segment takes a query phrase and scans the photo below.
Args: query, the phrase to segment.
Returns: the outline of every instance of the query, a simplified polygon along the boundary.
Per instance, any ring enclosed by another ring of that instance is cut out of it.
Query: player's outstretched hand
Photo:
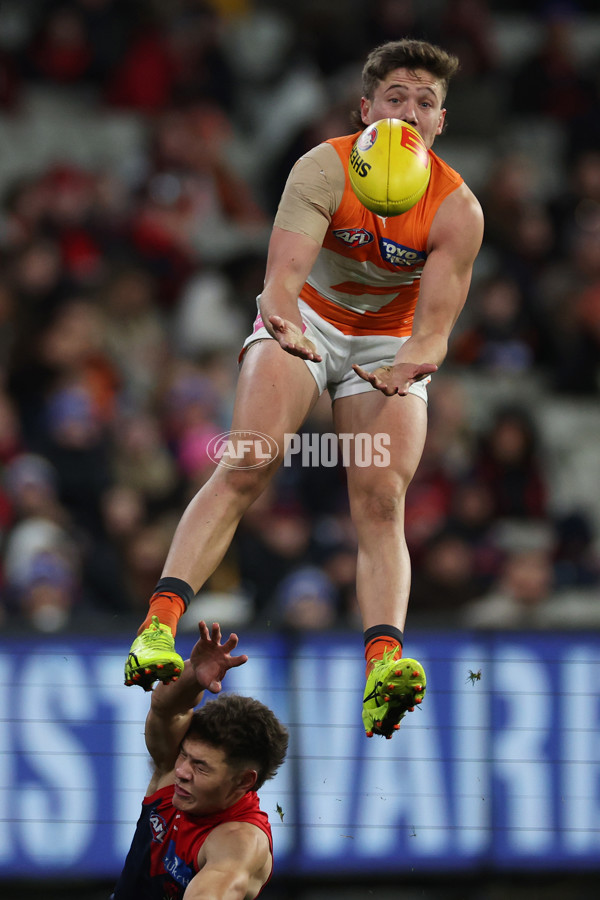
[[[353,370],[363,379],[387,396],[397,395],[406,396],[411,385],[425,378],[436,371],[438,367],[433,364],[425,363],[421,364],[405,363],[400,363],[389,366],[381,366],[371,373],[365,370],[356,364],[352,366]]]
[[[248,657],[244,654],[232,658],[231,653],[238,644],[238,636],[232,633],[225,643],[221,645],[221,631],[218,623],[213,623],[210,634],[205,622],[200,620],[199,625],[200,637],[190,653],[190,661],[194,669],[198,683],[213,693],[220,693],[222,686],[222,679],[230,668],[237,667],[247,662]]]
[[[318,354],[312,341],[308,339],[299,327],[293,323],[279,316],[271,315],[268,320],[273,330],[274,337],[282,348],[292,355],[316,362],[322,361],[322,357]]]

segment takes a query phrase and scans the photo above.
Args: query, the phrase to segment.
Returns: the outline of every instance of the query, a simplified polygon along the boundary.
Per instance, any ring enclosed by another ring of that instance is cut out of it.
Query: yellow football
[[[371,211],[383,217],[395,216],[405,212],[417,203],[427,189],[431,172],[431,161],[428,150],[421,136],[414,127],[398,119],[386,118],[367,126],[354,143],[349,159],[348,172],[353,191],[362,204]]]

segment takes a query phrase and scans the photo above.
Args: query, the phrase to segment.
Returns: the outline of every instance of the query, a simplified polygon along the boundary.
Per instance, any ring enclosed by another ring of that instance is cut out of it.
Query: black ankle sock
[[[364,631],[364,642],[365,646],[371,641],[379,637],[390,637],[397,641],[400,646],[403,646],[403,632],[395,626],[380,624],[382,625],[373,626]]]
[[[189,584],[183,580],[175,577],[162,577],[158,582],[154,590],[153,596],[159,593],[173,593],[180,597],[187,609],[191,601],[195,596],[195,592]]]

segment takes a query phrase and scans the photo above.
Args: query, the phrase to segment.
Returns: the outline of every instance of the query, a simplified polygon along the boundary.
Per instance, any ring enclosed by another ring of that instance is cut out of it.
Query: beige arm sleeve
[[[299,159],[291,171],[285,186],[274,222],[276,226],[284,230],[307,235],[321,243],[324,237],[332,216],[341,201],[345,183],[345,174],[342,162],[334,148],[330,144],[324,143],[312,149]]]

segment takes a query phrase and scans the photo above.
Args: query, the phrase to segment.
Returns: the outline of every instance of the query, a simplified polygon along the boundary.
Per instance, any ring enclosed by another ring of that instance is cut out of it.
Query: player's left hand
[[[238,645],[238,637],[233,632],[225,643],[221,645],[221,631],[218,623],[213,623],[210,634],[205,621],[199,621],[200,638],[195,645],[190,654],[190,661],[194,669],[198,683],[213,693],[220,693],[222,686],[222,679],[230,668],[237,667],[247,662],[248,657],[244,655],[232,657],[231,652]]]
[[[398,363],[390,366],[380,366],[372,374],[356,364],[352,365],[353,370],[364,380],[368,382],[375,388],[388,396],[398,395],[405,396],[411,385],[425,378],[438,370],[436,365],[427,363],[420,364],[408,363]]]

